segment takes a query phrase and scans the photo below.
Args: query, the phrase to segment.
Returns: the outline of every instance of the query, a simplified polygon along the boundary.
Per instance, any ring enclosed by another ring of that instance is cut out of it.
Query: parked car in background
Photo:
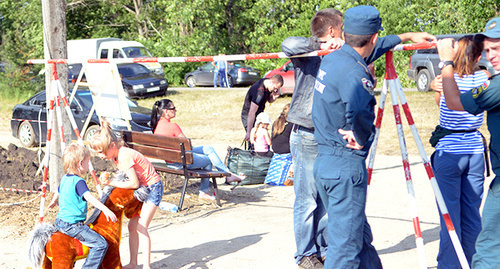
[[[157,74],[151,71],[143,65],[135,63],[128,63],[126,64],[118,64],[117,67],[122,80],[123,87],[128,97],[135,98],[139,98],[157,96],[164,96],[169,86],[167,82],[164,75]]]
[[[11,124],[12,135],[20,140],[21,144],[26,147],[30,147],[46,141],[47,131],[47,125],[45,121],[47,120],[46,97],[45,91],[41,91],[33,96],[23,103],[16,105],[13,109]],[[77,91],[70,105],[71,110],[78,128],[81,131],[93,105],[92,94],[89,90],[77,90]],[[132,118],[130,124],[133,131],[144,132],[151,132],[150,125],[150,120],[151,110],[147,108],[139,107],[135,101],[127,99]],[[96,113],[94,113],[85,132],[81,134],[83,139],[87,141],[92,140],[93,134],[101,127]],[[121,119],[107,118],[115,132],[119,134],[120,130],[127,129],[125,120]],[[76,139],[76,136],[73,132],[72,139]],[[64,114],[66,110],[62,110]]]
[[[233,86],[240,85],[242,86],[251,85],[260,79],[261,79],[261,71],[250,66],[242,62],[233,62],[233,65],[229,65],[228,72],[228,82],[231,87]],[[215,68],[211,62],[199,67],[193,71],[186,74],[184,79],[185,83],[188,87],[203,86],[213,86]],[[220,78],[219,80],[218,78],[217,85],[219,85]]]
[[[280,95],[284,95],[286,94],[290,95],[293,94],[294,89],[295,85],[295,76],[293,63],[289,60],[282,66],[276,69],[270,71],[265,74],[264,78],[269,78],[274,75],[278,74],[282,76],[284,80],[284,84],[280,90]]]
[[[129,98],[140,98],[158,96],[164,96],[169,86],[163,74],[158,74],[150,70],[141,64],[133,63],[127,63],[125,64],[117,64],[118,71],[120,75],[125,93]],[[68,77],[69,87],[72,89],[77,80],[82,68],[82,63],[68,64]],[[82,77],[82,82],[87,82],[85,74]]]
[[[74,85],[77,81],[77,80],[82,68],[82,64],[80,63],[76,63],[78,64],[69,64],[68,67],[68,79],[69,87],[73,89]],[[82,77],[82,82],[86,82],[86,79],[84,74]]]
[[[430,90],[430,83],[435,77],[441,74],[441,70],[437,67],[440,61],[438,53],[436,48],[429,49],[425,49],[415,50],[413,54],[410,58],[410,63],[409,70],[406,71],[409,78],[415,81],[418,91],[422,92],[426,92]],[[497,73],[486,57],[484,50],[482,56],[478,64],[481,69],[486,70],[492,75]],[[436,39],[453,38],[457,40],[467,34],[452,34],[448,35],[438,35]]]

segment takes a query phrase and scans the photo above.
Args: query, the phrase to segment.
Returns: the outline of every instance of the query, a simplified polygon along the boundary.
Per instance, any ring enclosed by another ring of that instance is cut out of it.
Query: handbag
[[[238,185],[263,184],[268,171],[271,158],[269,157],[258,155],[255,151],[251,150],[245,150],[238,148],[233,148],[229,146],[228,151],[226,158],[226,164],[230,171],[235,174],[241,175],[245,175],[247,177]],[[236,185],[236,182],[232,182],[231,185]]]
[[[293,178],[290,178],[291,176],[290,170],[293,170],[293,162],[291,153],[285,154],[277,154],[275,153],[271,160],[268,172],[265,179],[265,184],[276,186],[288,186],[293,185]]]

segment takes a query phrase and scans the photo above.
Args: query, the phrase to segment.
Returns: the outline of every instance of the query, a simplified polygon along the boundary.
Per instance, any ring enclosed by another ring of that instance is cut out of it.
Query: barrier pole
[[[400,147],[403,146],[401,149],[403,158],[403,164],[405,171],[405,175],[407,178],[407,186],[411,186],[408,184],[411,180],[411,176],[407,152],[404,143],[404,135],[401,124],[401,116],[399,110],[399,102],[400,102],[411,130],[418,149],[424,164],[425,169],[431,182],[437,203],[447,227],[450,237],[462,268],[469,269],[470,267],[464,253],[459,239],[451,219],[437,182],[435,178],[429,161],[416,127],[407,102],[403,92],[402,87],[395,70],[393,62],[393,52],[386,52],[386,67],[385,80],[388,80],[389,87],[391,91],[391,97],[393,100],[394,112],[396,120],[398,132],[400,139]],[[414,226],[418,224],[418,216],[414,215]],[[416,233],[416,240],[421,241],[421,234],[419,239]],[[414,200],[414,193],[411,192],[412,200]],[[423,247],[423,239],[421,243]],[[422,253],[421,255],[426,255]]]
[[[56,113],[58,124],[60,135],[59,134],[60,140],[61,156],[64,154],[65,146],[64,128],[63,127],[62,114],[59,95],[58,86],[59,79],[57,75],[57,70],[55,62],[53,65],[52,63],[53,73],[52,72],[54,80],[52,84],[52,89],[56,105]]]
[[[387,84],[386,80],[384,80],[380,99],[378,103],[378,106],[375,126],[375,130],[374,139],[369,153],[367,169],[368,175],[368,188],[370,188],[371,181],[372,177],[375,156],[381,129],[381,124],[382,122],[384,109],[387,95]]]
[[[48,108],[47,123],[47,127],[46,150],[46,157],[45,155],[43,166],[44,166],[43,171],[42,195],[40,206],[39,217],[39,222],[41,223],[43,222],[44,214],[44,209],[46,194],[47,181],[48,173],[48,168],[50,156],[51,140],[52,128],[54,108],[54,99],[50,97],[50,103]]]
[[[58,87],[61,98],[65,107],[65,110],[70,120],[70,122],[77,138],[78,144],[82,145],[80,146],[85,146],[77,125],[73,115],[71,111],[70,106],[68,102],[59,79],[55,80],[56,82]],[[102,189],[97,178],[96,174],[91,161],[89,159],[89,169],[95,185],[98,193],[101,198],[103,194],[103,193]]]

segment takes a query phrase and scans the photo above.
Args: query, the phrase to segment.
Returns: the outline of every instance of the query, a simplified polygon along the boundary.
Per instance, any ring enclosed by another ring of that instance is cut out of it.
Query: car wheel
[[[194,77],[195,76],[189,76],[186,80],[186,85],[189,87],[195,87],[196,85],[196,81]]]
[[[96,132],[100,130],[100,126],[98,125],[90,125],[85,132],[83,139],[85,141],[92,141],[94,136]]]
[[[430,90],[430,86],[431,78],[430,73],[427,69],[423,69],[418,72],[417,77],[415,81],[416,82],[417,90],[421,92],[426,92]]]
[[[27,121],[23,121],[20,125],[18,131],[18,136],[21,144],[25,147],[31,147],[35,145],[36,143],[35,135],[34,130],[31,124]]]

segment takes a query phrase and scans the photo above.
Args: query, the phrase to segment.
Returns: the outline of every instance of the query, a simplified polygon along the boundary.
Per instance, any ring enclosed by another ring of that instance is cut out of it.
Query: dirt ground
[[[43,152],[39,157],[36,150],[19,147],[14,144],[9,144],[6,148],[0,147],[0,188],[5,188],[18,190],[41,191],[41,187],[43,180],[42,173],[35,175],[40,166],[39,160],[43,160]],[[5,217],[0,218],[0,226],[5,226],[16,227],[12,232],[12,236],[26,236],[39,219],[40,197],[40,193],[28,193],[20,191],[6,190],[2,189],[0,192],[0,204],[6,206],[0,206],[0,214]],[[217,208],[216,204],[200,202],[197,196],[199,188],[199,180],[190,180],[182,209],[175,217],[180,219],[184,216],[196,214],[202,214],[208,210],[212,210]],[[181,189],[183,184],[183,178],[179,176],[159,172],[165,187],[164,201],[175,204],[179,203]],[[92,157],[91,161],[98,176],[101,171],[115,171],[113,164],[97,157]],[[223,203],[232,203],[252,201],[252,198],[245,195],[242,197],[236,197],[232,194],[230,198],[221,191],[220,194]],[[56,210],[45,211],[44,220],[51,221],[55,218]],[[162,219],[171,222],[171,213],[158,210],[158,214],[163,214]],[[91,177],[87,173],[86,180],[88,185],[91,190],[95,190]],[[54,194],[47,191],[46,206]],[[89,212],[93,209],[89,208]]]
[[[199,180],[190,181],[182,212],[176,213],[157,210],[150,228],[152,240],[152,268],[193,268],[250,268],[296,268],[293,258],[295,247],[293,231],[293,209],[294,193],[292,187],[274,187],[263,185],[242,186],[231,192],[221,178],[220,187],[222,207],[198,201]],[[410,156],[415,197],[425,247],[419,250],[415,247],[414,224],[411,217],[417,213],[410,207],[409,195],[400,156],[377,156],[368,198],[366,211],[374,236],[374,244],[385,268],[421,268],[425,262],[428,268],[436,268],[436,257],[439,244],[439,217],[431,185],[419,156]],[[0,190],[0,264],[0,268],[26,268],[25,255],[23,249],[29,232],[39,220],[40,195]],[[32,175],[38,168],[36,149],[28,150],[16,147],[17,140],[0,128],[0,180],[1,188],[27,188],[35,191],[40,185],[43,177]],[[166,188],[163,200],[176,204],[179,200],[182,177],[163,177]],[[124,262],[129,261],[128,234],[123,232],[120,253]],[[100,165],[99,160],[92,160],[96,171],[110,169],[106,163]],[[45,221],[53,222],[57,209],[45,212]],[[217,145],[222,154],[225,145]],[[92,181],[88,179],[90,189],[94,189]],[[47,193],[47,200],[52,199],[52,194]],[[422,250],[427,259],[422,260]],[[485,184],[486,189],[491,178]]]

